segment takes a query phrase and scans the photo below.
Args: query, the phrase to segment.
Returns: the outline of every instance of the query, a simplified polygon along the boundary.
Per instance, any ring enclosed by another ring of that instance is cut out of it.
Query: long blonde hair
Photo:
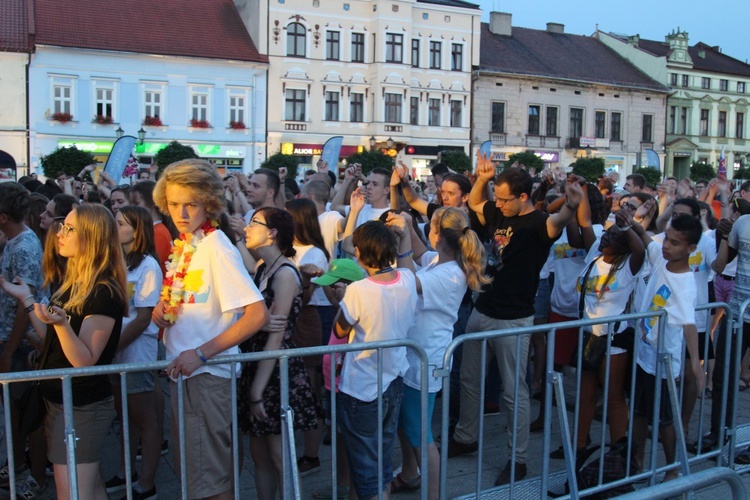
[[[54,293],[53,299],[58,299],[68,291],[70,295],[63,308],[68,311],[80,314],[96,286],[103,285],[109,288],[114,298],[119,299],[124,306],[123,314],[127,315],[128,303],[126,269],[123,255],[114,218],[110,212],[101,205],[83,204],[75,209],[76,217],[75,235],[78,243],[78,254],[68,260],[64,278],[59,290]]]
[[[432,218],[432,222],[437,229],[437,234],[443,241],[454,255],[457,262],[466,275],[468,286],[474,291],[481,291],[483,286],[491,283],[492,278],[485,274],[486,262],[486,255],[482,244],[476,232],[470,229],[467,215],[463,210],[453,207],[444,207],[435,211]]]

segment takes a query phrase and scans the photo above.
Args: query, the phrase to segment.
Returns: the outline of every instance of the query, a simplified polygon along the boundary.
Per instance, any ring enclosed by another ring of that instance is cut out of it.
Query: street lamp
[[[393,146],[394,142],[392,138],[390,137],[389,137],[386,142],[388,150],[389,148],[390,150]]]
[[[123,137],[124,133],[124,130],[120,127],[122,126],[117,126],[119,127],[115,130],[116,136],[118,139]]]
[[[373,136],[371,136],[369,140],[370,148],[370,149],[374,149],[377,141],[375,137]]]
[[[139,143],[139,144],[143,144],[145,140],[146,132],[142,127],[137,132]]]

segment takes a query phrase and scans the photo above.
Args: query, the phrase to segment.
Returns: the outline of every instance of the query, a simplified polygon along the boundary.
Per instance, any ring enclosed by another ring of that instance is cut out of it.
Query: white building
[[[472,151],[478,149],[484,141],[491,140],[494,160],[503,162],[512,154],[532,149],[552,166],[568,167],[580,155],[603,157],[607,168],[626,175],[646,161],[645,150],[652,149],[663,157],[665,138],[665,110],[668,88],[649,77],[593,37],[567,34],[562,24],[548,23],[546,31],[512,27],[511,14],[491,12],[490,23],[482,25],[480,66],[475,72]]]
[[[722,53],[720,48],[702,43],[690,46],[688,33],[678,30],[665,37],[665,42],[641,39],[638,35],[628,37],[600,32],[596,34],[598,38],[653,78],[670,87],[671,91],[667,104],[666,167],[669,174],[681,178],[688,175],[690,165],[697,161],[709,163],[716,169],[722,148],[725,149],[728,177],[732,178],[732,171],[750,160],[750,147],[747,121],[750,108],[747,87],[750,82],[750,65]]]
[[[266,58],[258,53],[231,0],[217,0],[208,3],[197,0],[182,0],[181,8],[175,10],[171,3],[128,0],[107,3],[105,9],[98,0],[35,0],[36,46],[29,69],[29,97],[30,145],[33,167],[39,167],[39,158],[59,147],[74,145],[95,154],[100,161],[105,160],[119,131],[132,136],[143,135],[134,152],[146,163],[159,150],[173,140],[192,146],[200,157],[212,160],[223,173],[226,168],[252,171],[265,157],[265,131],[267,72]]]
[[[25,0],[7,0],[0,3],[0,181],[16,179],[27,173],[28,158],[27,154],[26,111],[27,98],[26,73],[33,43],[29,33],[29,23]]]
[[[374,143],[421,173],[441,149],[462,149],[468,153],[470,141],[471,69],[479,62],[479,29],[481,12],[477,5],[458,0],[266,0],[234,0],[251,34],[258,42],[259,51],[269,57],[268,132],[268,154],[283,153],[299,155],[302,165],[312,164],[327,139],[339,135],[344,137],[341,156],[345,157]]]

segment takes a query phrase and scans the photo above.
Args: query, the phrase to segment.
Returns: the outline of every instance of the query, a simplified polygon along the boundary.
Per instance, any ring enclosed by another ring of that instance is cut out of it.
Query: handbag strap
[[[581,288],[579,300],[579,319],[583,319],[584,313],[584,307],[587,281],[592,269],[596,264],[598,260],[603,256],[599,255],[590,263],[585,273],[581,284]]]

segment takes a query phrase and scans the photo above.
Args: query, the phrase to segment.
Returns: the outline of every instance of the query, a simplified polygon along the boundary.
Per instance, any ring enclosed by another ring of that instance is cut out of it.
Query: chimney
[[[628,39],[628,44],[634,47],[638,47],[639,42],[640,38],[638,34],[627,37],[629,38]]]
[[[511,36],[512,32],[511,19],[512,21],[512,14],[499,12],[490,12],[490,29],[491,33],[498,35]]]
[[[556,33],[563,34],[564,32],[564,24],[551,22],[547,22],[547,31],[551,33]]]

